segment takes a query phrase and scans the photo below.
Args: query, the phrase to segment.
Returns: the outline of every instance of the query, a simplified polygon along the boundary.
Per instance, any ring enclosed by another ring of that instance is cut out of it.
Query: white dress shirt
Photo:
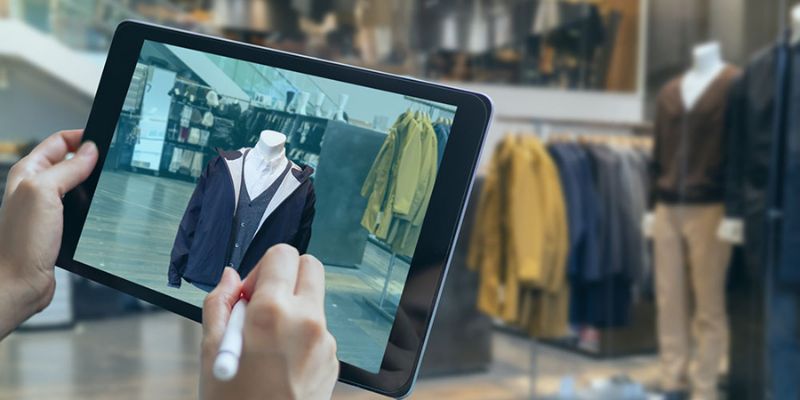
[[[245,160],[244,171],[244,177],[246,188],[251,199],[254,199],[267,189],[279,176],[286,166],[289,161],[285,156],[285,149],[281,155],[270,160],[265,160],[263,156],[254,148],[249,151]]]

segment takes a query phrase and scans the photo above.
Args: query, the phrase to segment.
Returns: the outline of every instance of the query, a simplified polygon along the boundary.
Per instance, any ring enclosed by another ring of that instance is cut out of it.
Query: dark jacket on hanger
[[[796,204],[800,199],[800,123],[797,111],[800,106],[800,47],[795,45],[790,48],[781,43],[758,53],[747,66],[744,74],[731,93],[727,124],[730,139],[726,209],[727,216],[743,219],[745,224],[744,253],[747,274],[743,278],[743,290],[737,290],[737,299],[745,299],[732,314],[731,347],[738,350],[731,352],[731,377],[747,377],[749,393],[771,392],[774,398],[798,398],[795,369],[786,367],[800,363],[800,326],[797,322],[798,308],[797,285],[800,281],[800,211]],[[767,210],[770,179],[783,172],[782,192],[781,229],[776,237],[767,234]],[[779,240],[776,247],[778,258],[773,276],[767,274],[766,240]],[[751,376],[753,371],[771,370],[772,374]]]
[[[433,125],[437,140],[437,165],[441,165],[446,145],[450,132],[451,126],[441,123],[437,123]]]
[[[168,285],[180,288],[181,279],[191,282],[214,286],[219,282],[224,268],[238,196],[243,155],[241,151],[220,152],[208,165],[201,176],[186,209],[175,238],[168,273]],[[315,209],[315,192],[310,178],[314,169],[294,165],[281,184],[272,200],[258,229],[242,259],[238,272],[242,278],[246,277],[270,246],[281,243],[292,245],[302,254],[306,252],[310,238]]]
[[[726,152],[729,159],[727,174],[726,213],[728,217],[744,219],[745,225],[745,245],[748,268],[753,277],[763,278],[763,239],[766,215],[767,191],[770,174],[775,172],[770,170],[776,114],[776,74],[783,74],[788,77],[800,77],[800,47],[793,46],[786,62],[779,66],[778,59],[779,46],[773,46],[756,55],[746,68],[744,73],[730,93],[726,126],[730,142]],[[800,214],[796,205],[800,198],[800,185],[797,178],[800,173],[800,144],[797,137],[800,132],[800,115],[796,111],[800,105],[800,84],[789,79],[785,84],[790,86],[786,106],[786,144],[783,198],[784,214],[778,277],[787,282],[800,283]]]
[[[653,187],[650,202],[651,209],[656,201],[668,203],[702,203],[723,202],[725,194],[724,125],[726,105],[729,91],[739,72],[736,67],[726,66],[704,91],[691,110],[687,110],[682,99],[681,86],[682,78],[673,79],[661,91],[658,97],[655,125],[655,144],[651,168]]]
[[[574,289],[582,299],[583,309],[579,316],[573,315],[577,319],[583,318],[583,322],[596,327],[612,327],[625,326],[629,321],[632,296],[631,279],[635,267],[632,262],[639,257],[641,248],[629,241],[632,236],[630,230],[631,226],[627,223],[626,212],[630,207],[629,196],[623,181],[625,173],[620,155],[607,145],[590,145],[585,148],[593,169],[594,185],[597,191],[599,248],[597,254],[597,269],[584,271],[582,285]]]
[[[582,274],[586,271],[598,271],[598,245],[599,240],[597,228],[598,214],[597,194],[592,179],[591,167],[585,151],[576,144],[558,143],[548,147],[549,152],[558,168],[567,209],[569,239],[570,243],[568,256],[567,271],[571,278],[582,279]]]

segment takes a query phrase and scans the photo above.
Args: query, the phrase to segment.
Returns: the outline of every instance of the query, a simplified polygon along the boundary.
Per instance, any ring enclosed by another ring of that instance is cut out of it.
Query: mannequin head
[[[723,63],[721,53],[720,42],[712,41],[710,42],[703,43],[694,47],[692,55],[693,55],[693,61],[692,70],[699,72],[705,72],[713,70],[719,67]]]
[[[280,132],[269,130],[265,130],[260,133],[259,141],[255,144],[255,149],[258,154],[268,161],[284,156],[284,149],[286,141],[286,136]]]

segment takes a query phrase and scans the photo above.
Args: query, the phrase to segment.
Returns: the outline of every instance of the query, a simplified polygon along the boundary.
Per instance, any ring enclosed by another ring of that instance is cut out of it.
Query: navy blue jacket
[[[182,279],[191,282],[214,286],[219,282],[223,271],[238,195],[243,152],[239,151],[224,152],[210,161],[200,178],[186,209],[174,241],[168,273],[168,286],[180,287]],[[306,252],[310,238],[315,209],[315,192],[310,178],[314,170],[309,167],[299,167],[295,165],[286,176],[266,212],[261,224],[244,256],[238,272],[242,278],[246,277],[269,248],[275,244],[284,243],[294,246],[301,254]]]

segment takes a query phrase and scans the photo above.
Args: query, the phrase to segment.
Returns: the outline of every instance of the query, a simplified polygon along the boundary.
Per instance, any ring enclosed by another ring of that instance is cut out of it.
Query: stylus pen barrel
[[[242,335],[245,317],[247,301],[241,298],[234,306],[224,334],[221,342],[219,351],[213,368],[215,377],[222,380],[229,380],[234,377],[238,369],[238,363],[242,348],[243,339]]]

